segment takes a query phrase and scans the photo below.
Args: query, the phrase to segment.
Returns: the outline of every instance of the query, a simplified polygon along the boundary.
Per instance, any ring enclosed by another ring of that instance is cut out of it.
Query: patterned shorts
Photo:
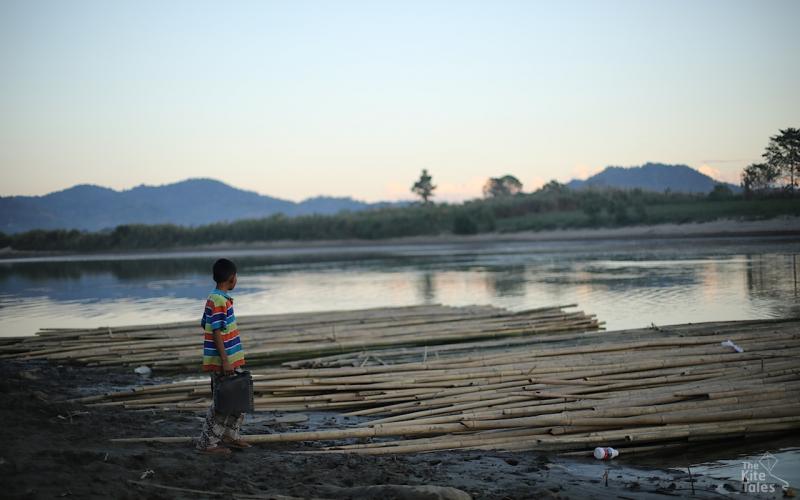
[[[197,449],[206,449],[218,446],[220,442],[224,438],[232,440],[238,440],[241,425],[244,419],[244,414],[232,415],[216,415],[213,402],[218,381],[223,375],[216,373],[211,373],[211,391],[212,389],[211,403],[207,411],[203,425],[201,434],[196,445]],[[241,371],[238,367],[235,371]]]

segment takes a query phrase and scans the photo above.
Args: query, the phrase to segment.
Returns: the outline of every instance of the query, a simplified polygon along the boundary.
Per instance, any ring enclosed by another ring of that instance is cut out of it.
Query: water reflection
[[[774,309],[776,316],[800,317],[800,294],[798,290],[798,253],[790,254],[775,254],[771,255],[755,254],[748,255],[749,264],[746,274],[746,286],[752,300],[756,303],[762,303]]]
[[[511,265],[495,269],[490,269],[485,275],[485,282],[490,293],[496,297],[501,297],[516,296],[523,297],[526,293],[526,286],[530,279],[527,275],[529,269],[536,266]]]
[[[434,273],[430,271],[422,271],[419,276],[419,280],[418,284],[419,288],[419,295],[422,303],[427,304],[432,304],[436,303],[436,289]]]
[[[173,278],[202,273],[206,273],[213,263],[213,259],[200,258],[196,259],[186,259],[124,260],[63,262],[18,262],[4,265],[0,260],[0,284],[16,277],[20,277],[32,282],[77,281],[92,276],[106,276],[117,281],[140,280],[151,278]]]
[[[241,279],[236,292],[239,315],[437,303],[457,305],[487,303],[516,310],[548,305],[578,303],[583,310],[597,314],[611,328],[630,328],[658,324],[800,315],[796,265],[800,244],[795,240],[776,239],[756,241],[682,241],[611,242],[483,243],[468,247],[447,245],[358,248],[341,251],[270,252],[236,257]],[[71,326],[96,326],[190,320],[198,316],[205,295],[211,287],[210,268],[216,256],[208,253],[155,258],[21,262],[0,262],[0,312],[8,334],[31,334],[40,327]]]

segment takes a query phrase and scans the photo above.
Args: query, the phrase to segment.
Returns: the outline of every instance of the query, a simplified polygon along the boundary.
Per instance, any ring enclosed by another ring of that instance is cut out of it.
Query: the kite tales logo
[[[771,493],[776,491],[777,487],[776,483],[780,485],[783,490],[789,487],[789,483],[773,473],[773,469],[778,462],[777,458],[767,451],[757,462],[749,461],[743,461],[742,465],[741,478],[743,491],[747,493]]]

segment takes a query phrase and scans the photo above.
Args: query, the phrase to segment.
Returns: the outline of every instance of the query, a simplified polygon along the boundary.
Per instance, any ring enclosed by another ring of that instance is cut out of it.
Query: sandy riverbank
[[[200,427],[200,415],[191,413],[166,413],[77,406],[63,400],[140,383],[138,376],[127,371],[51,365],[47,363],[2,361],[0,365],[0,413],[4,421],[2,432],[4,446],[0,454],[0,484],[5,498],[232,498],[394,498],[417,499],[456,498],[516,499],[529,498],[654,498],[690,496],[694,487],[694,498],[718,498],[737,494],[742,484],[695,475],[691,481],[687,471],[635,466],[638,456],[607,463],[586,459],[567,459],[535,453],[449,452],[393,456],[309,455],[295,452],[313,450],[317,444],[270,445],[237,452],[230,458],[200,456],[186,445],[111,444],[109,438],[154,435],[195,435]],[[244,430],[248,433],[281,432],[347,424],[334,414],[314,414],[309,419],[280,423],[281,415],[268,412],[248,417]],[[760,498],[781,498],[780,492]],[[211,492],[202,495],[188,490]]]

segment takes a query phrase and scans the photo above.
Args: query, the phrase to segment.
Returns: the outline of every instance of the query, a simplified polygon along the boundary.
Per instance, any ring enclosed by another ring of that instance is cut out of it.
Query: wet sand
[[[108,439],[120,437],[197,435],[201,424],[201,414],[86,407],[64,401],[70,398],[118,389],[141,383],[139,376],[125,370],[50,365],[46,362],[0,361],[0,408],[4,448],[0,453],[0,488],[5,498],[286,498],[380,498],[432,499],[441,498],[511,499],[538,498],[655,498],[692,496],[696,498],[739,498],[742,485],[737,481],[719,480],[678,470],[635,466],[637,456],[603,463],[589,458],[564,458],[532,452],[519,453],[464,451],[376,457],[335,454],[302,454],[322,446],[318,443],[295,443],[253,447],[226,458],[199,455],[188,445],[142,444],[111,444]],[[243,433],[288,432],[352,424],[334,413],[314,413],[303,419],[290,414],[268,412],[246,417]],[[779,492],[747,498],[782,498]]]

